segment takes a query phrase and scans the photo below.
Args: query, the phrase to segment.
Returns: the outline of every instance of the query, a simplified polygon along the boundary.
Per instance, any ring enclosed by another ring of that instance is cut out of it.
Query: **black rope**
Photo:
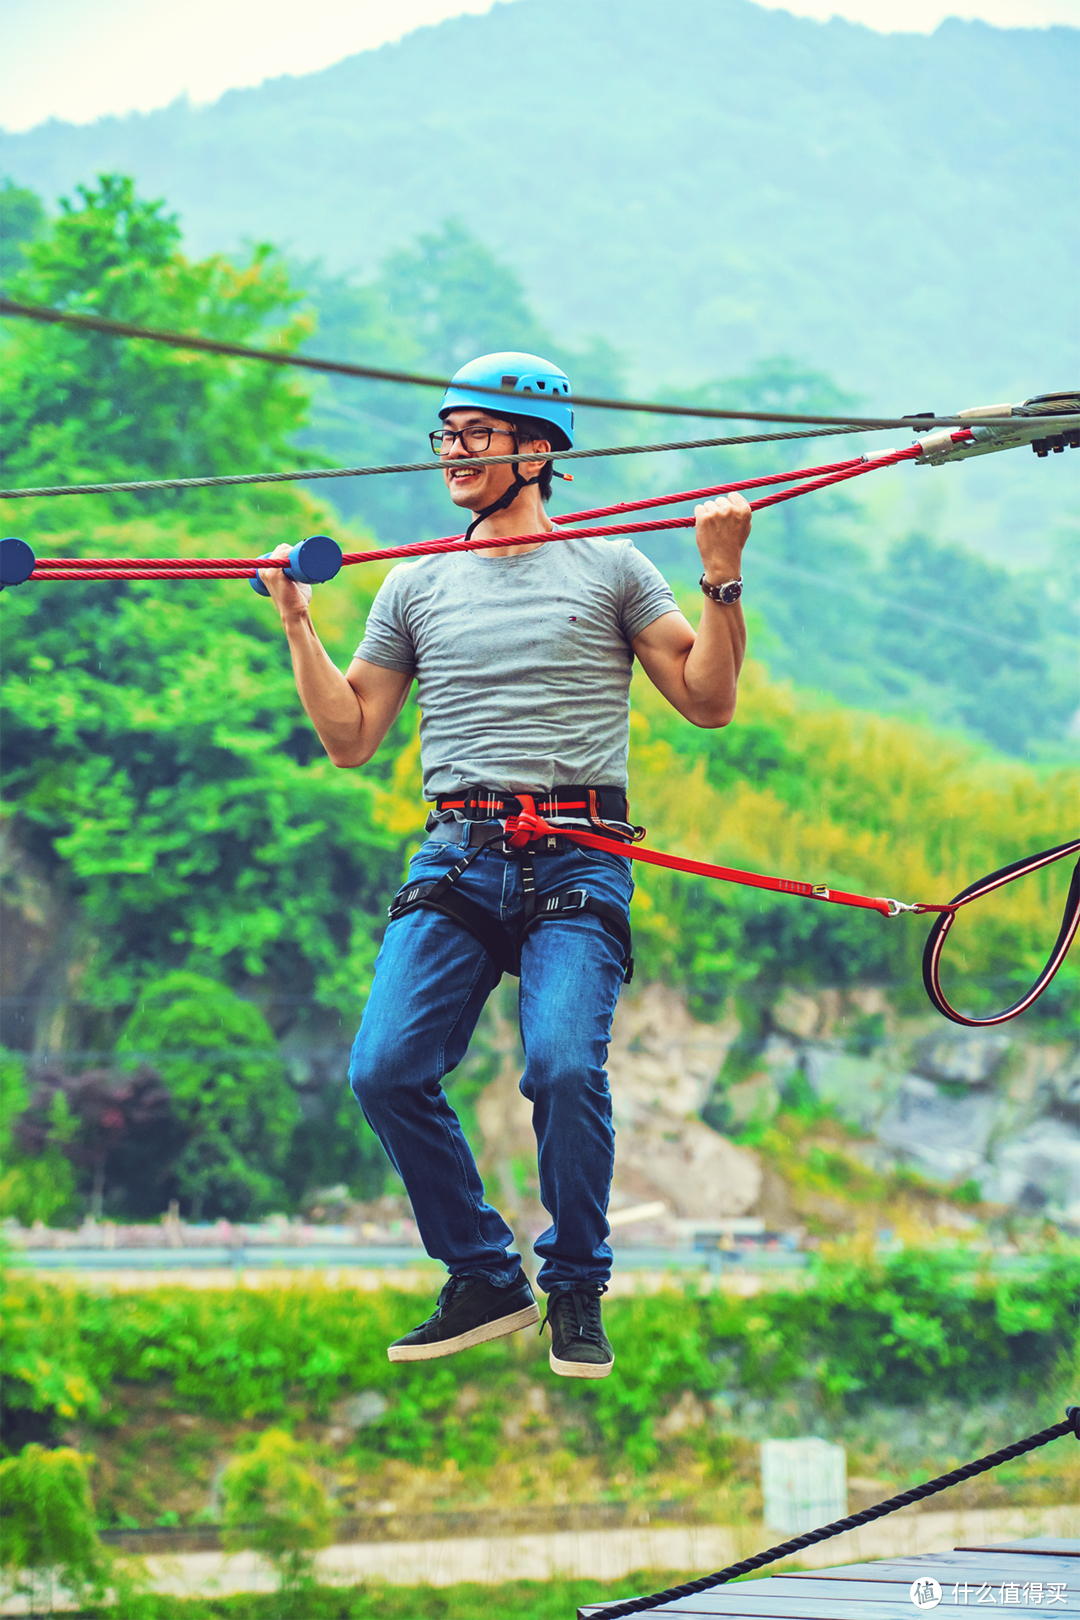
[[[318,371],[444,390],[452,379],[360,365],[284,351],[267,350],[167,330],[146,327],[103,317],[0,298],[0,315],[23,318],[50,324],[63,324],[108,335],[144,339],[175,347]],[[925,430],[970,425],[967,420],[949,416],[897,417],[847,417],[714,408],[576,395],[571,402],[574,406],[652,414],[717,419],[839,426],[860,430],[915,427]],[[482,387],[470,383],[470,390],[514,399],[520,408],[523,396],[511,389]],[[980,417],[982,423],[1004,425],[1013,417]],[[1048,425],[1057,420],[1047,416]]]
[[[443,470],[447,464],[446,459],[368,467],[306,469],[238,475],[211,475],[187,478],[41,487],[28,487],[0,490],[0,499],[12,499],[125,492],[150,492],[174,489],[284,482]],[[864,430],[858,427],[837,427],[658,444],[633,445],[547,453],[543,459],[549,462],[742,445],[855,434]],[[536,451],[478,458],[453,458],[454,467],[486,466],[537,460]]]
[[[649,1611],[667,1603],[708,1590],[832,1537],[861,1526],[978,1475],[1068,1434],[1080,1439],[1080,1407],[1069,1406],[1065,1420],[1027,1438],[886,1500],[874,1506],[787,1541],[717,1572],[652,1595],[601,1607],[596,1620],[617,1620]]]

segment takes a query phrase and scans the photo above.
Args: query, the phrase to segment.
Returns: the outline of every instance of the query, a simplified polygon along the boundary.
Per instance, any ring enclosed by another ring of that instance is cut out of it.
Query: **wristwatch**
[[[723,605],[733,605],[738,602],[742,595],[743,583],[742,577],[727,581],[719,585],[709,584],[703,573],[700,580],[700,587],[704,594],[712,600]]]

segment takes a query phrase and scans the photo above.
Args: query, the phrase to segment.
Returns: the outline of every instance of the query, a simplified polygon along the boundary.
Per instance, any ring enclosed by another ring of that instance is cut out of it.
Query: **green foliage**
[[[304,1448],[282,1429],[265,1429],[252,1449],[232,1459],[222,1475],[226,1550],[254,1549],[269,1556],[277,1568],[282,1594],[291,1594],[312,1583],[313,1551],[333,1541],[334,1507],[323,1484],[304,1460]]]
[[[745,557],[752,590],[746,600],[764,622],[752,627],[752,641],[775,675],[828,691],[843,702],[884,713],[896,713],[978,736],[1010,755],[1057,759],[1069,758],[1066,728],[1078,700],[1074,652],[1078,577],[1075,548],[1064,548],[1057,566],[1028,572],[1000,566],[960,546],[932,541],[922,532],[902,532],[886,550],[879,533],[881,490],[871,480],[787,503],[759,516]],[[724,378],[688,395],[703,404],[839,415],[859,406],[826,376],[778,357],[741,376]],[[673,487],[756,477],[786,466],[831,462],[857,452],[842,443],[830,449],[800,446],[779,463],[775,444],[680,455]],[[696,550],[678,535],[644,537],[639,544],[681,584],[697,578]],[[726,730],[707,743],[710,778],[720,784],[731,744]],[[760,737],[751,750],[751,769],[758,751],[776,757],[777,738]]]
[[[4,427],[8,482],[28,485],[195,475],[296,461],[288,440],[303,421],[307,400],[301,385],[274,368],[115,339],[74,329],[20,322],[5,337]],[[180,227],[160,203],[142,200],[127,177],[103,174],[97,187],[79,186],[79,201],[63,200],[49,231],[25,249],[25,265],[6,289],[16,298],[151,326],[186,329],[233,341],[293,347],[305,330],[303,323],[267,330],[267,323],[297,301],[284,271],[267,245],[256,246],[248,263],[237,268],[218,255],[194,264],[180,253]],[[183,498],[185,516],[236,509],[235,500],[190,492]],[[110,499],[113,511],[141,512],[176,500],[141,496]],[[270,510],[290,506],[291,496],[258,498]],[[38,525],[55,526],[51,508],[34,513]]]
[[[795,1388],[811,1388],[820,1400],[857,1412],[865,1402],[902,1406],[937,1398],[974,1400],[1045,1387],[1076,1341],[1075,1254],[1062,1250],[1025,1269],[997,1275],[963,1252],[910,1251],[871,1262],[844,1255],[815,1263],[804,1288],[769,1291],[751,1298],[690,1291],[614,1299],[604,1313],[620,1358],[614,1378],[559,1388],[570,1419],[569,1444],[585,1455],[599,1450],[646,1469],[660,1452],[655,1424],[688,1388],[703,1403],[715,1397],[776,1398]],[[21,1275],[8,1281],[8,1405],[15,1413],[33,1398],[44,1411],[51,1396],[92,1417],[115,1386],[167,1380],[179,1407],[215,1416],[276,1422],[298,1407],[323,1419],[332,1401],[349,1390],[376,1389],[390,1407],[362,1432],[365,1455],[420,1463],[452,1457],[463,1466],[492,1463],[502,1448],[503,1404],[532,1365],[539,1372],[545,1347],[524,1337],[479,1348],[470,1355],[469,1374],[483,1398],[468,1414],[459,1411],[460,1366],[388,1364],[385,1344],[415,1323],[420,1305],[415,1294],[300,1288],[220,1292],[169,1289],[103,1298]],[[719,1442],[714,1429],[700,1437],[708,1456]]]
[[[1076,782],[1073,772],[1040,773],[895,719],[863,715],[764,679],[760,665],[750,661],[743,671],[739,711],[731,727],[718,734],[685,726],[642,679],[634,683],[631,737],[632,806],[656,847],[756,872],[796,877],[865,894],[891,893],[906,898],[950,897],[978,876],[1062,837],[1075,820]],[[901,1006],[919,1006],[919,959],[925,932],[914,918],[888,923],[874,913],[811,903],[638,866],[634,916],[646,970],[688,990],[693,1011],[715,1017],[733,991],[749,1016],[746,1039],[757,1038],[750,1025],[781,984],[890,983]],[[1045,881],[1017,883],[960,920],[950,941],[946,971],[953,1004],[990,1010],[1010,1003],[1034,978],[1051,947],[1069,880],[1063,865]],[[1038,1008],[1043,1028],[1075,1028],[1077,961],[1068,962]]]
[[[121,1065],[153,1064],[168,1091],[187,1143],[171,1168],[180,1193],[197,1221],[208,1205],[235,1219],[280,1203],[283,1189],[277,1176],[286,1155],[298,1112],[271,1029],[260,1011],[222,984],[191,972],[175,972],[148,986],[116,1042]]]
[[[88,1482],[88,1465],[91,1459],[67,1446],[50,1450],[32,1442],[17,1456],[0,1462],[0,1495],[3,1501],[4,1532],[0,1545],[0,1563],[18,1591],[27,1592],[33,1607],[39,1597],[45,1597],[51,1613],[54,1586],[60,1586],[77,1595],[100,1596],[110,1564],[97,1537],[95,1515]]]
[[[874,617],[879,655],[912,672],[922,691],[927,686],[947,696],[953,715],[939,709],[942,718],[953,718],[1011,755],[1034,752],[1039,742],[1062,734],[1076,706],[1075,657],[1076,603],[1050,595],[1051,579],[1026,574],[1019,577],[954,547],[939,545],[915,532],[891,548],[878,580],[884,605]],[[940,622],[943,612],[961,620],[950,635]],[[1073,588],[1078,583],[1075,557],[1069,571]]]
[[[19,1053],[0,1046],[0,1157],[6,1159],[12,1148],[15,1121],[27,1106],[30,1094],[26,1076],[25,1058]]]
[[[92,1358],[83,1347],[78,1319],[79,1299],[68,1291],[22,1286],[29,1279],[5,1277],[3,1287],[5,1332],[0,1369],[0,1412],[3,1424],[3,1450],[17,1449],[25,1438],[54,1439],[60,1428],[78,1418],[97,1417],[102,1411],[101,1373],[91,1367]]]
[[[13,1163],[9,1161],[0,1176],[0,1219],[12,1219],[24,1226],[33,1226],[37,1221],[47,1225],[63,1225],[74,1212],[76,1185],[75,1171],[68,1159],[58,1150],[51,1148],[44,1155],[27,1157]]]
[[[26,249],[46,232],[46,211],[39,196],[28,188],[17,186],[10,178],[6,178],[0,190],[0,279],[6,294],[8,281],[24,267]]]
[[[48,1130],[41,1152],[21,1153],[16,1139],[15,1124],[30,1102],[30,1090],[26,1077],[25,1061],[21,1054],[0,1047],[0,1219],[13,1219],[28,1227],[39,1221],[46,1224],[64,1219],[73,1209],[76,1173],[62,1150],[72,1138],[74,1126],[64,1097],[58,1093],[50,1107]]]
[[[361,1003],[374,955],[371,925],[396,883],[398,842],[374,825],[372,780],[336,770],[325,760],[298,706],[278,621],[241,581],[236,587],[177,582],[165,598],[151,586],[70,586],[6,596],[7,792],[27,844],[77,901],[88,929],[86,998],[116,1005],[135,1000],[141,986],[173,968],[194,971],[353,1007]]]
[[[515,1620],[567,1620],[583,1605],[617,1600],[668,1587],[694,1577],[689,1572],[637,1571],[611,1582],[556,1577],[540,1582],[524,1580],[492,1584],[461,1583],[447,1586],[419,1585],[388,1585],[376,1580],[346,1587],[316,1586],[295,1594],[289,1602],[289,1620],[476,1620],[480,1616],[497,1616]],[[185,1599],[169,1597],[144,1598],[136,1620],[277,1620],[280,1610],[279,1595],[242,1593],[218,1598]],[[128,1615],[110,1607],[85,1611],[97,1620],[130,1620]]]

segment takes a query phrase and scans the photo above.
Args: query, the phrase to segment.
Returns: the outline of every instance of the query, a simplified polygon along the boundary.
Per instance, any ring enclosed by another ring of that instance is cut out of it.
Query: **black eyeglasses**
[[[429,434],[433,454],[440,455],[450,450],[456,440],[460,440],[464,451],[471,455],[480,454],[488,450],[493,434],[515,437],[511,430],[478,424],[466,426],[461,432],[446,428],[433,431]]]

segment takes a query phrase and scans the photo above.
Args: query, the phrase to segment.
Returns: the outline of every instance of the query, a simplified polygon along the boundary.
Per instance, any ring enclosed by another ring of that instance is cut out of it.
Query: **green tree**
[[[47,217],[41,198],[31,189],[19,186],[6,177],[0,191],[0,281],[6,286],[10,278],[24,268],[26,248],[45,233]]]
[[[60,327],[18,321],[5,333],[3,426],[9,484],[40,484],[200,475],[295,463],[298,454],[289,441],[304,419],[308,397],[297,379],[262,363],[236,361]],[[308,327],[302,319],[281,320],[298,300],[281,263],[267,244],[255,246],[247,263],[236,267],[219,254],[195,263],[182,255],[180,226],[159,201],[142,200],[129,177],[103,174],[96,187],[79,186],[77,201],[65,200],[47,232],[24,249],[24,266],[7,284],[11,296],[64,309],[265,346],[294,347]],[[236,498],[189,491],[181,497],[186,516],[237,509]],[[177,503],[177,496],[112,498],[111,510],[136,512]],[[282,497],[263,494],[258,500],[262,509],[280,509]],[[34,513],[38,524],[57,520],[52,507]]]
[[[185,1139],[171,1106],[171,1097],[152,1070],[118,1074],[113,1068],[88,1069],[74,1074],[50,1063],[37,1070],[37,1084],[29,1105],[17,1121],[16,1134],[26,1172],[56,1168],[65,1172],[59,1185],[72,1190],[72,1173],[78,1173],[78,1189],[91,1219],[101,1219],[105,1211],[156,1217],[175,1190],[169,1179],[172,1163]]]
[[[187,969],[282,997],[274,1022],[278,1033],[295,1021],[306,997],[356,1016],[363,1003],[383,911],[400,874],[399,840],[376,822],[377,781],[371,773],[339,772],[329,765],[297,702],[276,615],[241,582],[112,585],[34,584],[3,594],[6,793],[24,843],[78,905],[85,932],[81,992],[88,1004],[132,1004],[143,986],[169,970]],[[349,638],[358,637],[368,596],[357,581],[335,582]],[[104,1048],[115,1033],[106,1020],[88,1044]]]
[[[68,1446],[50,1450],[31,1442],[17,1456],[0,1462],[0,1494],[3,1500],[4,1532],[0,1544],[0,1564],[14,1589],[29,1596],[32,1614],[43,1601],[51,1614],[57,1587],[81,1598],[101,1596],[109,1573],[109,1560],[97,1537],[95,1514],[88,1481],[88,1458]]]
[[[187,1140],[172,1167],[180,1195],[197,1221],[207,1212],[236,1218],[265,1211],[285,1198],[279,1175],[299,1113],[271,1030],[259,1009],[219,983],[194,973],[176,972],[148,987],[117,1041],[118,1057],[133,1067],[151,1061],[171,1095],[174,1111]]]
[[[304,1448],[282,1429],[265,1430],[252,1450],[233,1459],[222,1478],[224,1497],[225,1546],[227,1550],[255,1549],[269,1557],[277,1569],[284,1614],[297,1591],[313,1583],[314,1550],[332,1543],[335,1507],[315,1472],[306,1464]]]
[[[62,1096],[54,1099],[45,1125],[45,1136],[36,1153],[22,1152],[16,1134],[16,1123],[25,1112],[31,1099],[23,1055],[0,1047],[0,1219],[14,1219],[28,1226],[39,1220],[47,1224],[71,1212],[75,1188],[74,1169],[62,1151],[72,1134],[73,1125]]]

